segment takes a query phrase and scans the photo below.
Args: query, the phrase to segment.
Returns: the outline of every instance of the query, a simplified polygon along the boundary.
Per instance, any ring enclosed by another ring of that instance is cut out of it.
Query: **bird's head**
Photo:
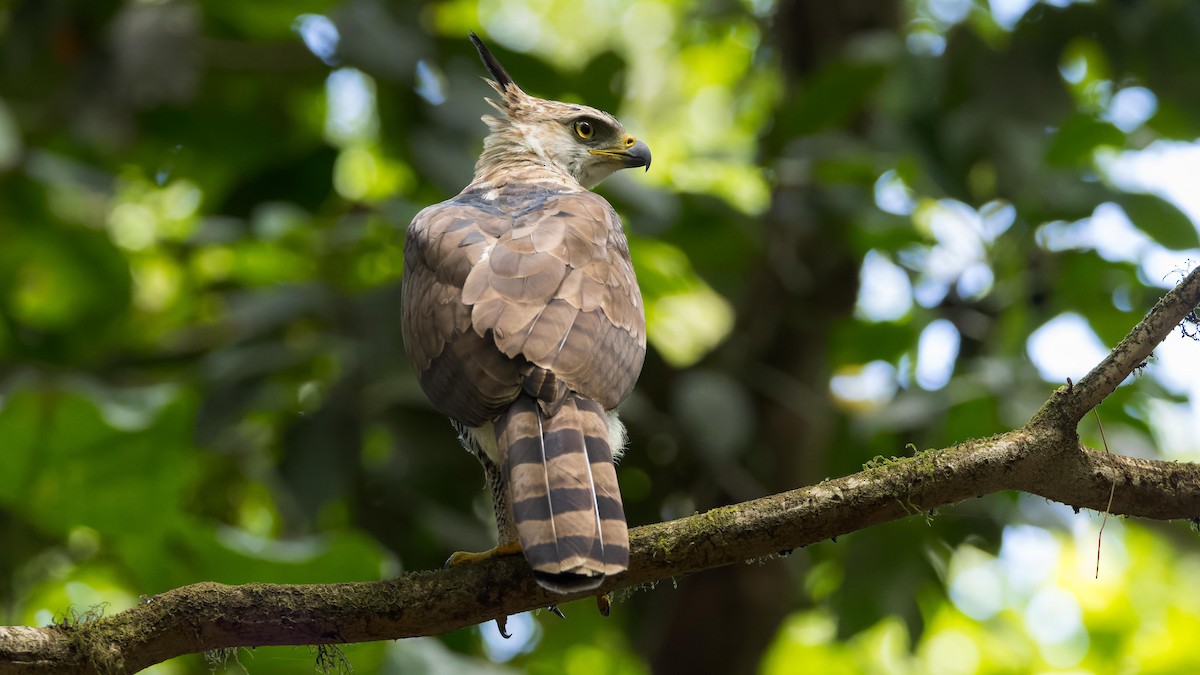
[[[499,100],[485,99],[499,112],[500,116],[486,115],[482,118],[491,130],[477,168],[488,168],[518,159],[532,156],[568,174],[586,188],[590,188],[620,169],[650,166],[651,154],[647,145],[629,134],[614,116],[591,107],[541,99],[528,95],[520,89],[476,34],[471,33],[470,38],[495,80],[486,80],[499,95]]]

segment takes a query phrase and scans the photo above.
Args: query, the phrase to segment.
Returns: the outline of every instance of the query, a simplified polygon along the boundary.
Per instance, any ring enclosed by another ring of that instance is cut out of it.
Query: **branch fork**
[[[44,627],[0,627],[0,675],[131,673],[178,655],[208,650],[273,645],[315,645],[382,640],[437,634],[525,611],[777,554],[912,514],[913,504],[923,512],[999,491],[1021,490],[1078,508],[1163,520],[1200,518],[1200,465],[1125,457],[1083,448],[1076,433],[1079,422],[1145,361],[1174,328],[1194,316],[1200,301],[1200,271],[1198,267],[1162,298],[1101,363],[1079,381],[1058,388],[1025,426],[999,435],[896,459],[851,475],[674,520],[631,529],[630,568],[593,591],[571,595],[551,594],[537,585],[522,558],[511,556],[378,582],[301,585],[255,584],[232,586],[206,582],[168,591],[123,612],[93,621]]]

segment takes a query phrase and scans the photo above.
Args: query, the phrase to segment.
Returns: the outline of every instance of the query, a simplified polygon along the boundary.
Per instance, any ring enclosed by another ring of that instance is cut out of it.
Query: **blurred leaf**
[[[17,405],[12,415],[38,406],[36,435],[25,433],[26,445],[14,448],[19,453],[32,453],[37,460],[27,482],[28,488],[18,509],[48,531],[64,533],[78,525],[90,526],[106,538],[145,537],[147,541],[165,530],[179,515],[191,461],[188,431],[193,409],[184,399],[172,402],[146,428],[122,432],[104,418],[96,404],[66,391],[23,392],[18,398],[33,399]],[[136,493],[157,506],[139,514],[127,496]],[[136,516],[140,531],[132,533],[127,525]]]
[[[1196,224],[1173,204],[1155,195],[1131,193],[1120,196],[1118,202],[1133,223],[1157,242],[1172,250],[1184,250],[1200,247],[1200,236],[1198,236]]]
[[[1125,135],[1112,124],[1098,120],[1091,115],[1075,114],[1063,123],[1054,136],[1046,154],[1046,161],[1052,166],[1067,166],[1090,165],[1095,151],[1102,146],[1123,147],[1125,143]]]
[[[215,529],[196,523],[186,529],[181,528],[169,542],[174,546],[183,548],[176,552],[189,570],[182,570],[171,583],[180,583],[178,579],[201,573],[211,580],[230,584],[250,583],[268,579],[276,583],[331,583],[378,580],[384,577],[383,557],[377,543],[359,532],[344,532],[284,540],[256,536],[235,528],[220,527]]]
[[[653,347],[635,395],[624,405],[631,449],[620,469],[630,523],[646,523],[858,470],[869,457],[953,443],[1022,424],[1050,391],[1026,355],[1029,333],[1054,315],[1076,311],[1110,345],[1162,294],[1137,263],[1107,261],[1094,250],[1043,250],[1034,234],[1049,221],[1081,221],[1112,201],[1155,240],[1178,250],[1198,245],[1194,226],[1158,197],[1121,194],[1096,177],[1098,150],[1147,148],[1159,137],[1200,138],[1200,28],[1188,3],[1035,3],[1012,25],[977,2],[950,18],[944,3],[891,3],[863,13],[814,2],[631,3],[616,10],[580,2],[316,0],[285,4],[182,0],[181,15],[119,2],[26,2],[0,16],[0,601],[0,616],[42,621],[69,603],[128,605],[144,594],[200,580],[301,582],[373,579],[442,562],[451,549],[488,546],[495,532],[482,474],[420,392],[398,332],[404,227],[419,209],[456,193],[469,179],[484,131],[483,70],[464,33],[479,29],[526,92],[606,108],[655,149],[654,171],[621,176],[601,187],[628,224]],[[512,658],[497,670],[538,674],[663,671],[695,654],[698,672],[1036,672],[1133,664],[1156,672],[1196,672],[1188,640],[1196,563],[1178,543],[1110,519],[1100,580],[1075,573],[1068,555],[1031,561],[1038,542],[1009,545],[1009,533],[1095,522],[1006,493],[807,548],[785,559],[739,569],[726,589],[693,584],[628,594],[602,619],[588,600],[567,606],[568,621],[534,614],[538,638],[511,657],[485,647],[491,624],[430,640],[346,647],[359,673],[483,671],[485,660]],[[1188,396],[1168,390],[1152,367],[1104,402],[1114,452],[1195,456]],[[852,313],[861,260],[870,251],[901,263],[914,281],[913,307],[897,320],[878,324]],[[1088,649],[1071,663],[1030,632],[1030,595],[1047,591],[1080,609]],[[949,383],[934,392],[914,387],[923,326],[949,319],[962,336]],[[990,619],[967,617],[955,576],[969,557],[986,581],[1016,562],[1022,575],[981,586],[1009,603]],[[249,650],[217,672],[288,673],[312,670],[311,649]],[[830,394],[833,374],[864,372],[870,363],[885,394],[868,405],[843,405]],[[1154,93],[1158,113],[1126,136],[1114,94],[1135,85]],[[354,107],[368,123],[343,139],[325,133],[336,106]],[[955,203],[958,216],[918,231],[911,204]],[[299,31],[307,24],[338,43],[327,63],[311,53]],[[340,92],[328,80],[336,68],[355,68],[364,86]],[[210,673],[201,656],[166,663],[163,673]],[[985,291],[965,297],[962,276],[993,272]],[[1006,226],[992,229],[986,203],[1010,205]],[[765,658],[756,651],[789,611]],[[1066,552],[1074,537],[1051,534],[1050,545]],[[1080,437],[1095,446],[1098,432],[1083,423]]]
[[[287,38],[293,29],[293,22],[298,15],[309,13],[325,13],[337,7],[338,3],[332,0],[300,0],[283,6],[271,4],[228,2],[211,3],[207,10],[210,20],[216,24],[221,32],[227,31],[237,38],[267,38],[274,39]]]
[[[829,354],[829,362],[834,365],[864,363],[872,360],[879,359],[894,363],[905,353],[913,348],[922,327],[911,321],[876,323],[856,321],[843,321],[836,326],[831,341],[831,348]]]
[[[734,316],[732,306],[696,274],[685,254],[670,244],[639,238],[630,240],[630,252],[639,275],[639,282],[645,304],[648,340],[668,363],[676,367],[685,367],[695,363],[727,337],[733,326]]]
[[[1104,343],[1110,347],[1115,346],[1134,324],[1143,312],[1139,311],[1122,311],[1113,304],[1112,298],[1119,288],[1138,283],[1136,267],[1129,263],[1108,261],[1093,252],[1066,252],[1058,257],[1058,275],[1052,305],[1060,311],[1084,312],[1089,324]],[[1098,298],[1103,298],[1104,302],[1097,302]]]
[[[1162,137],[1187,141],[1195,140],[1196,119],[1194,111],[1182,111],[1174,101],[1166,101],[1160,100],[1155,114],[1146,124]]]
[[[1005,427],[999,418],[996,402],[986,395],[986,391],[976,390],[976,396],[964,401],[957,402],[946,414],[943,431],[947,437],[967,439],[976,436],[983,436],[1004,431]]]
[[[66,227],[50,221],[41,227],[29,227],[9,233],[0,249],[0,300],[17,321],[36,329],[68,334],[72,328],[87,325],[93,339],[109,325],[121,317],[130,299],[130,275],[127,263],[102,233]]]
[[[4,439],[4,458],[5,470],[0,473],[0,503],[14,509],[24,500],[25,487],[32,479],[37,468],[36,461],[48,430],[45,423],[54,403],[27,392],[7,396],[0,405],[0,438]]]

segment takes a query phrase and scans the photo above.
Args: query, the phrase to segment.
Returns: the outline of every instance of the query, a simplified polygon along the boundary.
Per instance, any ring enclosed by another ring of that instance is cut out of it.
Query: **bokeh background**
[[[527,92],[612,110],[655,151],[651,172],[624,172],[599,188],[624,216],[647,305],[651,348],[638,389],[623,408],[633,441],[619,472],[631,525],[649,523],[854,472],[870,461],[1020,426],[1055,387],[1086,372],[1199,257],[1200,5],[1192,2],[973,0],[433,0],[171,1],[15,0],[0,3],[0,623],[40,625],[93,608],[115,613],[152,594],[197,581],[322,582],[372,580],[439,566],[451,551],[490,547],[494,533],[480,469],[421,395],[402,352],[398,307],[404,230],[414,213],[465,186],[481,144],[487,89],[466,32],[478,30]],[[587,602],[512,619],[507,642],[489,624],[438,637],[345,647],[346,662],[358,673],[1195,673],[1200,666],[1200,554],[1189,524],[1108,519],[1096,578],[1099,517],[1022,494],[997,494],[796,551],[623,594],[606,620]],[[1179,333],[1100,408],[1111,451],[1143,457],[1200,461],[1200,345]],[[311,673],[316,651],[298,646],[175,659],[150,673]],[[1092,416],[1080,428],[1088,445],[1102,447]]]

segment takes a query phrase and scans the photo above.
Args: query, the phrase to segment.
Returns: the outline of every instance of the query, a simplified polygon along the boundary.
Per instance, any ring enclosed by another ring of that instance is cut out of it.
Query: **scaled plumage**
[[[410,224],[405,249],[402,320],[406,348],[421,385],[435,407],[453,420],[464,443],[483,463],[493,497],[499,530],[499,550],[511,550],[518,541],[540,584],[563,593],[589,589],[628,566],[628,537],[613,460],[624,448],[624,430],[612,409],[629,394],[642,368],[646,346],[643,306],[619,217],[603,198],[587,190],[619,169],[650,165],[650,152],[609,114],[589,107],[539,99],[524,93],[474,33],[470,36],[494,79],[488,81],[499,97],[488,101],[500,114],[483,117],[490,130],[471,183],[457,196],[423,210]]]

